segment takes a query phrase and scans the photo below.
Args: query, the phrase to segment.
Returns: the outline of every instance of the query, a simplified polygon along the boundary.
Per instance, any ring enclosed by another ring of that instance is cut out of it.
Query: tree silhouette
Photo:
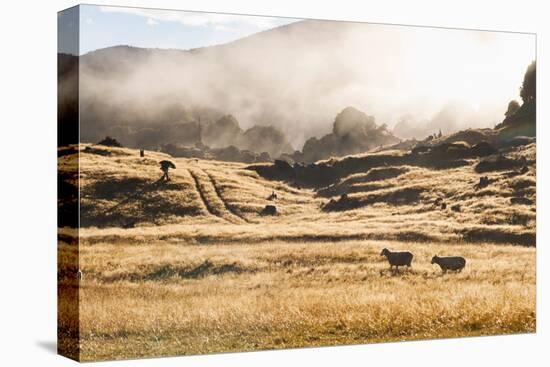
[[[511,100],[508,105],[507,111],[505,112],[505,116],[508,117],[512,116],[520,107],[520,104],[515,100]]]
[[[161,180],[170,181],[170,179],[168,173],[168,172],[170,168],[174,169],[176,168],[175,164],[170,161],[166,160],[164,160],[160,162],[161,169],[163,173],[163,175],[161,178]]]
[[[520,95],[524,103],[531,101],[536,99],[536,61],[533,61],[528,67],[524,76],[523,84],[520,91]]]
[[[116,139],[109,136],[106,136],[104,139],[97,143],[99,145],[101,145],[113,147],[122,147],[122,144]]]

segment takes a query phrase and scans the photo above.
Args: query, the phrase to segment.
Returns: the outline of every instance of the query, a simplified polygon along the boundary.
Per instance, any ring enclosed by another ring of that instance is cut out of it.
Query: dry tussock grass
[[[179,244],[124,245],[100,244],[81,247],[81,265],[84,275],[81,285],[80,328],[83,359],[124,358],[167,354],[198,353],[352,343],[361,343],[433,337],[528,332],[535,331],[535,252],[532,248],[484,244],[476,245],[359,241],[346,241],[338,243],[298,242],[255,243],[247,245],[225,244],[207,245]],[[378,255],[382,247],[411,250],[415,255],[412,269],[396,276],[388,271],[388,264]],[[467,268],[461,273],[442,276],[440,270],[428,262],[435,253],[442,255],[461,255],[467,258]],[[225,272],[206,271],[185,277],[175,272],[164,275],[158,269],[196,269],[208,261],[213,269],[227,268]]]
[[[123,241],[132,238],[152,241],[169,237],[188,239],[193,236],[214,241],[228,241],[230,236],[250,242],[270,239],[297,238],[296,227],[302,236],[310,238],[317,235],[347,238],[352,234],[357,238],[397,240],[405,231],[408,236],[442,241],[463,239],[465,233],[474,226],[486,230],[485,234],[503,227],[517,235],[529,234],[534,237],[536,213],[534,205],[510,205],[512,196],[524,196],[535,201],[535,166],[531,164],[527,174],[509,176],[509,172],[498,171],[487,174],[491,184],[483,189],[475,189],[480,177],[473,169],[474,161],[468,166],[444,170],[433,170],[416,167],[406,167],[406,172],[395,177],[363,182],[358,174],[342,180],[351,197],[365,203],[359,209],[337,213],[324,213],[319,209],[328,199],[317,197],[312,190],[298,189],[281,182],[265,180],[252,171],[243,170],[243,164],[187,159],[173,159],[178,168],[171,173],[172,181],[165,186],[121,203],[135,190],[132,179],[152,184],[161,174],[156,161],[168,158],[164,154],[147,152],[147,158],[141,161],[134,150],[113,148],[119,152],[114,158],[82,153],[82,188],[83,222],[91,224],[81,231],[84,241],[95,242],[106,240]],[[99,195],[89,188],[116,180],[112,186],[119,191],[117,196],[105,192]],[[275,217],[260,217],[259,213],[266,204],[276,204],[279,215]],[[526,157],[534,161],[535,147],[532,145],[507,154]],[[133,219],[136,228],[122,229],[118,218]],[[191,174],[195,174],[206,202],[201,198]],[[407,188],[415,191],[408,201],[401,198]],[[273,190],[278,194],[278,200],[273,202],[266,200]],[[249,227],[233,228],[231,224],[239,222]],[[98,220],[112,220],[111,227],[106,226]],[[479,241],[493,241],[489,235]],[[206,204],[210,205],[215,215],[209,213]],[[450,208],[455,204],[460,208],[457,212]],[[248,224],[262,224],[257,227]]]
[[[112,155],[81,153],[81,180],[83,215],[89,224],[80,230],[80,267],[85,275],[81,281],[79,310],[80,330],[74,319],[74,303],[66,301],[75,294],[76,244],[59,244],[61,343],[71,343],[79,331],[81,338],[81,356],[84,360],[372,342],[441,337],[527,332],[535,331],[535,248],[511,245],[534,243],[536,213],[534,205],[510,205],[510,198],[519,194],[535,200],[535,149],[534,144],[506,153],[527,159],[529,170],[523,174],[499,171],[487,173],[491,185],[476,190],[480,175],[473,170],[474,160],[466,167],[438,170],[406,166],[399,175],[378,176],[365,173],[341,179],[352,198],[364,200],[365,206],[342,212],[325,212],[320,209],[331,198],[321,198],[312,190],[293,187],[283,182],[265,180],[242,164],[188,159],[174,159],[161,153],[147,152],[144,160],[132,149],[108,148]],[[415,255],[412,269],[394,277],[379,254],[382,247],[411,250]],[[428,262],[435,255],[461,255],[468,259],[464,273],[441,276],[439,270]],[[151,187],[161,175],[157,162],[163,159],[173,160],[178,168],[170,172],[171,182]],[[421,188],[415,200],[396,202],[371,198],[388,198],[407,187]],[[262,217],[257,213],[267,204],[277,205],[278,216]],[[60,234],[68,243],[75,230],[60,228]],[[60,157],[61,166],[75,161],[73,156]],[[274,190],[278,197],[274,202],[266,199]],[[67,184],[76,184],[75,177],[68,177]],[[133,228],[120,228],[131,220]]]

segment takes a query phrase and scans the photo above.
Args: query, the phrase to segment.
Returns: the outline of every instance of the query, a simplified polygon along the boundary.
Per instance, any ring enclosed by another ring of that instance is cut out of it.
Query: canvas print
[[[58,13],[58,347],[61,355],[84,361],[372,343],[536,332],[536,39],[534,34],[195,12],[172,10],[82,5]]]

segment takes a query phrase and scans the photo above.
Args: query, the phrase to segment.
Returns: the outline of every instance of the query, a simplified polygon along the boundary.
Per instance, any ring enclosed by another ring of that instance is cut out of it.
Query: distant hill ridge
[[[199,119],[206,129],[224,116],[232,114],[244,131],[259,127],[248,132],[255,137],[241,146],[236,141],[216,142],[217,147],[233,145],[258,152],[266,151],[275,157],[302,149],[303,144],[309,137],[330,133],[333,117],[347,106],[327,106],[326,100],[333,100],[332,94],[339,91],[339,85],[349,83],[355,79],[342,61],[343,56],[331,51],[344,45],[350,49],[356,48],[355,41],[347,41],[348,31],[367,26],[351,23],[329,22],[307,20],[293,23],[261,32],[224,44],[188,50],[166,49],[150,49],[127,46],[115,46],[90,52],[80,57],[81,115],[81,136],[84,141],[96,142],[106,136],[114,136],[126,146],[152,149],[164,144],[193,145],[197,140],[196,126]],[[277,135],[283,134],[281,149],[272,149],[270,141],[254,131],[270,131]],[[311,62],[320,62],[318,71],[310,72]]]
[[[80,57],[80,137],[85,142],[96,142],[107,136],[115,136],[125,147],[157,149],[164,145],[194,146],[198,141],[218,149],[232,146],[260,154],[266,151],[273,158],[284,156],[295,161],[311,162],[331,157],[359,153],[400,142],[398,138],[416,134],[405,121],[391,132],[381,121],[378,126],[368,110],[347,109],[358,104],[346,100],[357,100],[357,92],[342,97],[342,89],[357,82],[357,64],[350,69],[348,51],[363,49],[366,45],[350,35],[361,26],[361,34],[368,34],[368,24],[306,20],[268,30],[224,44],[188,50],[166,49],[150,49],[127,46],[115,46],[90,52]],[[521,119],[526,129],[512,129],[514,124],[505,124],[511,135],[534,135],[534,101],[523,105],[508,122]],[[60,84],[75,76],[68,56],[60,55]],[[75,111],[62,105],[59,115],[60,121],[77,119]],[[349,126],[347,133],[339,132],[336,115],[344,116]],[[446,110],[434,120],[457,116],[453,110]],[[426,133],[437,132],[436,125],[428,124]]]

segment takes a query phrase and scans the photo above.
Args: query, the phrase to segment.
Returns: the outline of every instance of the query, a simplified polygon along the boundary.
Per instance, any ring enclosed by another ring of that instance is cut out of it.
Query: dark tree
[[[513,100],[509,102],[507,110],[505,113],[505,116],[508,117],[512,116],[520,107],[520,104],[515,100]]]
[[[108,136],[96,144],[101,145],[113,147],[122,147],[122,144],[117,140]]]
[[[520,91],[520,95],[524,103],[531,101],[536,99],[536,61],[533,61],[528,67],[524,77],[523,84]]]
[[[170,179],[168,173],[169,169],[176,169],[176,168],[175,164],[170,161],[166,160],[162,160],[160,163],[161,169],[163,173],[163,175],[161,178],[161,180],[170,181]]]

